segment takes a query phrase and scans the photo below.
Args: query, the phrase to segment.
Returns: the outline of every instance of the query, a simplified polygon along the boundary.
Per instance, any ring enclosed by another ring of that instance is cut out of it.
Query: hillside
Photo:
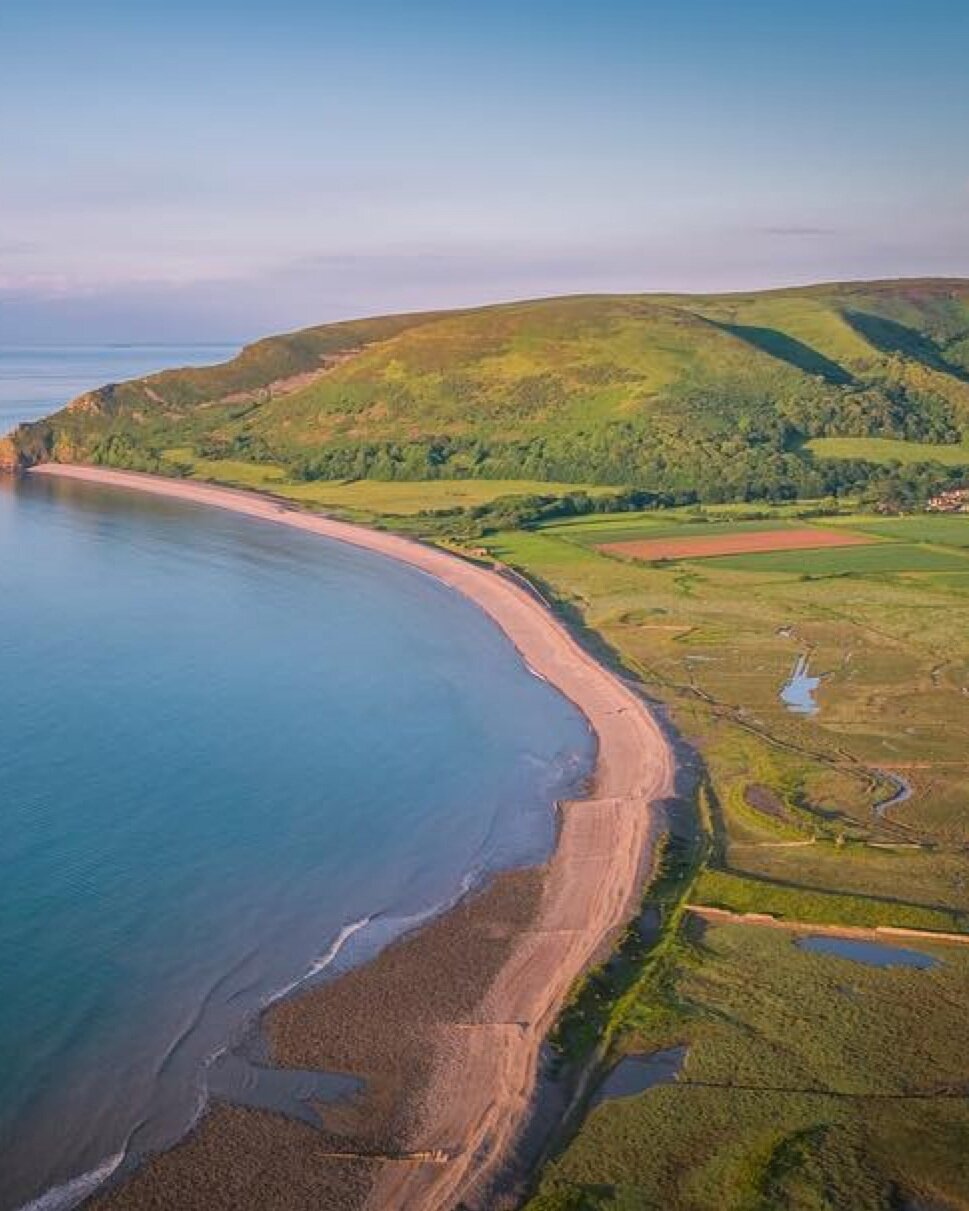
[[[813,495],[888,479],[891,491],[912,491],[961,473],[960,444],[969,433],[969,281],[919,280],[831,285],[738,295],[570,297],[443,313],[426,313],[328,325],[260,341],[223,366],[163,373],[90,392],[47,420],[17,430],[6,461],[59,459],[178,471],[177,450],[197,458],[272,463],[297,480],[482,478],[570,481],[629,486],[685,499],[724,500]],[[852,457],[852,438],[920,443],[920,454],[892,472],[870,457],[870,440]],[[826,457],[821,439],[839,438],[837,457]],[[946,448],[929,471],[933,445]]]

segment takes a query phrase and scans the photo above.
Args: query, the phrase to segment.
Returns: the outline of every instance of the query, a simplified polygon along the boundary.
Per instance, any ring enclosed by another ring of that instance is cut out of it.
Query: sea
[[[214,1093],[243,1100],[252,1082],[234,1079],[227,1058],[250,1046],[261,1008],[370,956],[398,934],[451,903],[490,872],[543,860],[554,842],[554,802],[578,789],[594,761],[594,741],[579,711],[526,668],[514,647],[482,612],[425,574],[334,542],[200,506],[67,481],[0,477],[0,1210],[67,1211],[120,1166],[178,1140]],[[220,361],[234,353],[225,346],[0,349],[0,432],[57,408],[85,389],[169,366]]]

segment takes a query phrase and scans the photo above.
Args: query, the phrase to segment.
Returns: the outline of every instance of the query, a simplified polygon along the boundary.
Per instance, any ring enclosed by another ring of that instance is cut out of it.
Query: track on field
[[[869,545],[872,541],[871,537],[857,533],[809,528],[783,530],[750,531],[730,534],[622,541],[602,544],[598,547],[602,552],[640,560],[653,560],[698,559],[732,555],[741,555],[792,550],[802,550]]]

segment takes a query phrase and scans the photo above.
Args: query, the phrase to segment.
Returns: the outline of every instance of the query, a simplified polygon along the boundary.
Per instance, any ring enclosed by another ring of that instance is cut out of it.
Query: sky
[[[826,280],[920,275],[969,276],[969,10],[966,0],[586,0],[395,0],[251,2],[247,0],[0,0],[0,344],[236,340],[338,318],[544,295],[600,291],[735,290]]]

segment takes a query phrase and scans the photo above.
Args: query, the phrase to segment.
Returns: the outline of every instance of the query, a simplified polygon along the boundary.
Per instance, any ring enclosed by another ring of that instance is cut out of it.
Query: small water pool
[[[912,949],[864,939],[840,937],[827,935],[811,935],[797,940],[796,945],[803,950],[837,957],[881,968],[904,967],[919,969],[929,969],[939,965],[939,960],[930,954]]]
[[[613,1068],[595,1094],[592,1105],[597,1106],[603,1102],[638,1095],[654,1087],[674,1083],[680,1074],[687,1052],[686,1046],[681,1045],[648,1054],[626,1056]]]
[[[814,696],[822,678],[809,675],[809,661],[807,655],[801,655],[797,659],[789,677],[780,692],[780,699],[792,713],[807,715],[815,715],[819,709],[818,704]]]

